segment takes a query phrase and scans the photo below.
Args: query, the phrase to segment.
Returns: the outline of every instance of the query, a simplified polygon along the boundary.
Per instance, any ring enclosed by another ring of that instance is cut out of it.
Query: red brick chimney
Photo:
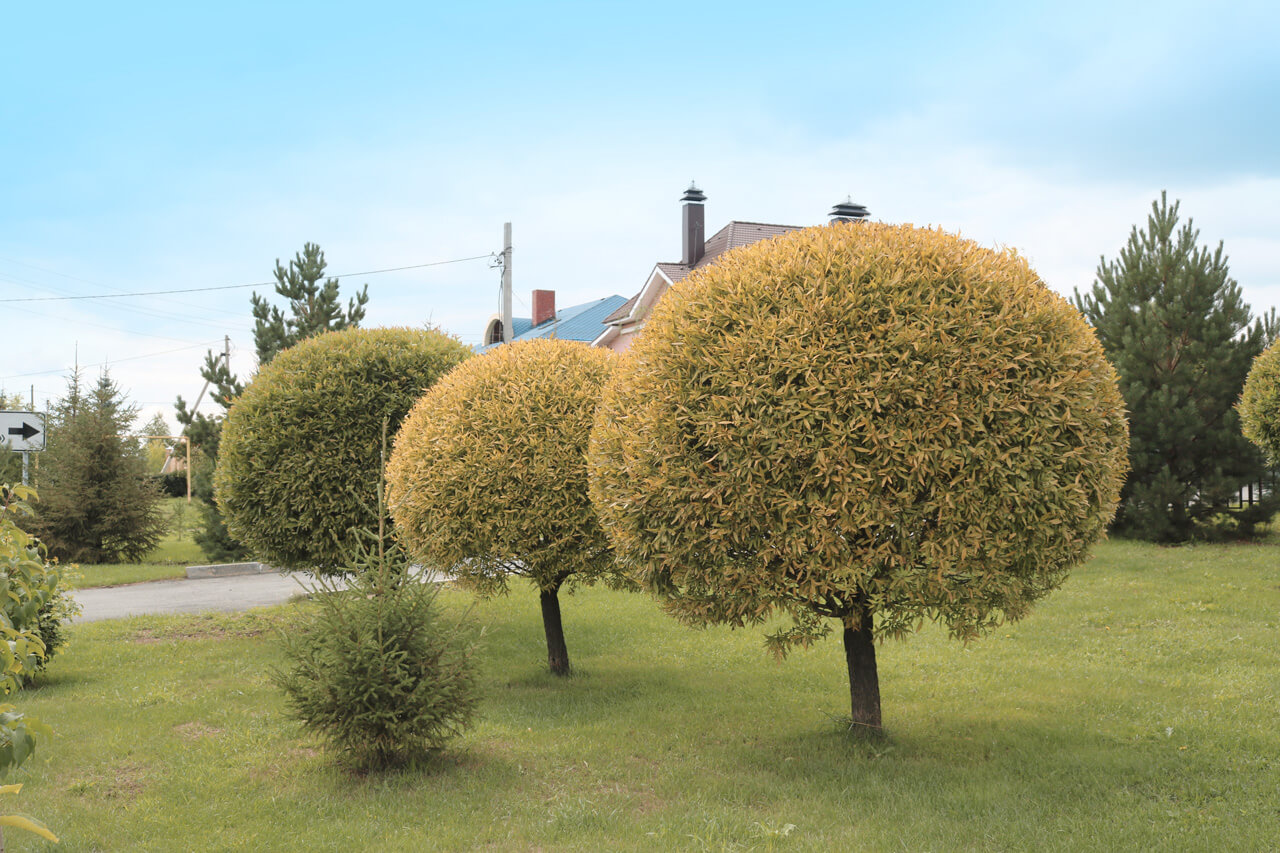
[[[535,327],[555,318],[555,292],[551,290],[532,290],[532,322]]]

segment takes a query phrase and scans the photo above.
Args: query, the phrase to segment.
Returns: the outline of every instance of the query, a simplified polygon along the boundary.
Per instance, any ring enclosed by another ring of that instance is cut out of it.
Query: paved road
[[[82,606],[83,612],[74,622],[87,622],[137,615],[218,611],[228,612],[282,603],[304,591],[303,583],[311,584],[309,578],[302,574],[267,573],[229,576],[219,578],[163,580],[112,587],[75,590],[73,596]]]

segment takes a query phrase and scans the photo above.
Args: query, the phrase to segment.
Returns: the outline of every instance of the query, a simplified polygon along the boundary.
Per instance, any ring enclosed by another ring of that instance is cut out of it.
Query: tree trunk
[[[880,700],[873,634],[873,620],[870,610],[864,608],[860,616],[850,617],[845,623],[843,638],[850,685],[852,725],[855,730],[876,734],[882,733]],[[856,629],[852,624],[855,619],[858,623]]]
[[[570,672],[569,658],[562,625],[557,586],[550,591],[544,590],[540,592],[541,607],[548,652],[548,666],[554,675],[567,676]]]

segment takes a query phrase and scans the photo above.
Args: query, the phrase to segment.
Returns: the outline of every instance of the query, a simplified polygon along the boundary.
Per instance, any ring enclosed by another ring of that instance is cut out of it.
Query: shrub
[[[341,572],[353,530],[378,528],[380,521],[374,509],[380,475],[379,436],[385,421],[394,430],[418,397],[442,375],[470,355],[470,350],[454,339],[435,330],[392,329],[349,329],[309,338],[284,351],[263,368],[231,407],[223,425],[215,477],[216,499],[231,536],[245,544],[256,556],[280,568],[304,569],[325,573]]]
[[[28,500],[36,499],[36,490],[27,487],[0,485],[0,625],[38,641],[26,655],[17,653],[23,662],[14,676],[16,686],[27,682],[38,672],[46,668],[58,651],[67,644],[63,627],[80,611],[65,580],[66,569],[46,560],[42,544],[33,536],[18,527],[17,519],[32,513]],[[4,693],[12,687],[5,686]]]
[[[1112,517],[1126,463],[1126,423],[1114,372],[1078,311],[1050,292],[1016,253],[991,251],[940,231],[865,223],[811,228],[735,251],[687,278],[662,300],[606,390],[591,441],[592,496],[611,539],[641,583],[668,598],[669,610],[688,623],[758,624],[780,610],[792,623],[769,639],[777,654],[829,632],[826,617],[843,625],[854,724],[880,729],[880,703],[872,636],[903,636],[927,616],[944,622],[955,636],[968,639],[1003,621],[1022,618],[1032,603],[1060,585]]]
[[[172,473],[148,475],[147,479],[152,483],[155,491],[169,498],[187,498],[187,478],[185,472],[170,472]]]
[[[1237,408],[1245,437],[1265,453],[1272,465],[1280,464],[1280,342],[1274,342],[1253,361],[1247,376]]]
[[[44,558],[39,543],[15,524],[15,515],[31,512],[26,500],[35,497],[35,491],[25,486],[0,485],[0,578],[4,605],[0,622],[0,692],[6,695],[18,688],[43,666],[56,647],[41,638],[42,614],[47,620],[55,609],[68,617],[79,610],[59,586],[59,574]],[[17,710],[13,704],[3,703],[0,707],[0,778],[17,768],[35,753],[37,736],[48,738],[54,733],[46,724]],[[59,840],[43,823],[28,816],[0,814],[0,850],[4,849],[3,827],[12,827],[32,832],[55,843]],[[0,793],[19,793],[22,784],[0,786]],[[59,622],[55,640],[58,646],[63,643]]]
[[[381,539],[350,567],[355,571],[344,590],[321,580],[317,608],[281,636],[288,665],[272,674],[302,723],[349,753],[357,765],[374,769],[411,761],[439,749],[470,726],[478,704],[472,632],[463,620],[445,624],[435,608],[438,585],[410,575],[402,549]]]
[[[398,433],[387,473],[389,500],[400,538],[414,555],[429,564],[450,569],[458,582],[484,595],[505,591],[509,575],[526,577],[539,590],[551,671],[564,675],[571,670],[560,617],[558,590],[612,576],[615,561],[588,498],[585,453],[594,413],[602,387],[614,368],[612,353],[569,341],[537,340],[502,346],[457,368],[419,400]]]

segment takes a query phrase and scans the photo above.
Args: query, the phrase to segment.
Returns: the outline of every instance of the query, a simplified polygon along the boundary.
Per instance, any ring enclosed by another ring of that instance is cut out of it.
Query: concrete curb
[[[197,566],[187,566],[185,576],[189,579],[202,579],[254,574],[262,574],[276,572],[274,568],[260,562],[244,562],[237,563]]]

